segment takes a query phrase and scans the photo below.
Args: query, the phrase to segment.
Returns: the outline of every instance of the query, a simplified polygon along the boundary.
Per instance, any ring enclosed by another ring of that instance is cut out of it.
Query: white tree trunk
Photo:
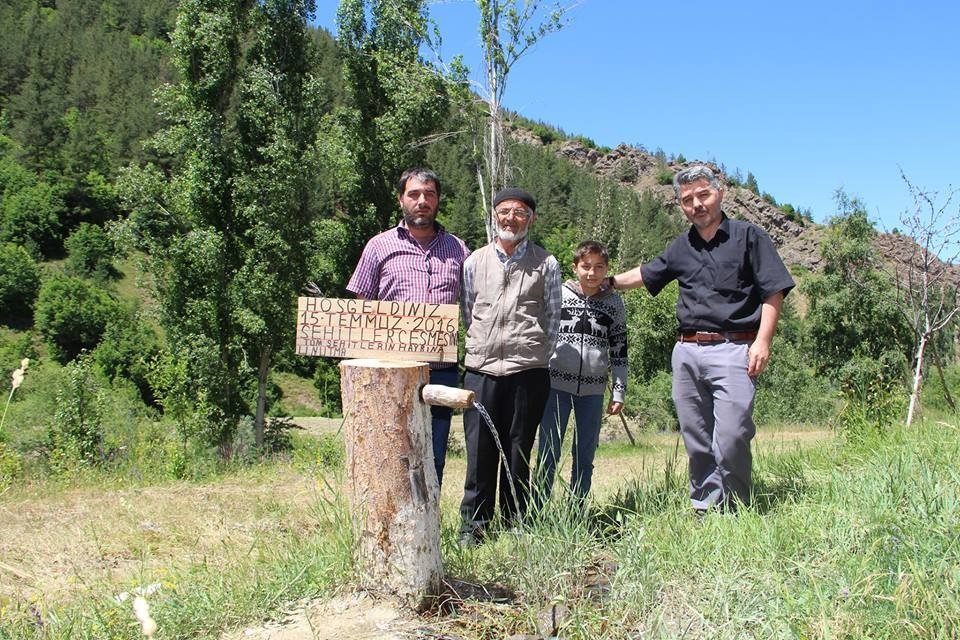
[[[919,401],[919,396],[921,388],[923,359],[928,336],[922,335],[920,338],[916,355],[916,364],[913,379],[912,389],[910,397],[906,425],[909,427],[912,423],[916,407]]]
[[[420,401],[421,388],[429,381],[429,370],[426,364],[357,359],[341,361],[341,389],[345,420],[347,491],[357,530],[357,556],[361,586],[396,598],[417,609],[426,608],[439,593],[442,575],[439,535],[438,483],[433,460],[430,414],[427,405]]]

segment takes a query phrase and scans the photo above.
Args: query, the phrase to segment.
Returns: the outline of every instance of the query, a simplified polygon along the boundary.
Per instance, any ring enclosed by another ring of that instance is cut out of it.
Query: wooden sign
[[[456,363],[457,359],[457,339],[459,308],[454,304],[441,304],[351,299],[300,297],[298,303],[296,353],[302,355],[348,358],[377,358],[395,360]]]

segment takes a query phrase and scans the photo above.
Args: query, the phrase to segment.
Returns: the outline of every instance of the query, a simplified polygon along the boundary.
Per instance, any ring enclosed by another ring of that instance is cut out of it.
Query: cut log
[[[442,568],[439,541],[438,483],[433,460],[430,411],[420,399],[420,391],[429,379],[429,367],[424,363],[393,362],[369,359],[354,359],[340,362],[342,399],[345,419],[347,494],[356,523],[358,564],[361,587],[396,598],[419,611],[430,606],[440,591]]]

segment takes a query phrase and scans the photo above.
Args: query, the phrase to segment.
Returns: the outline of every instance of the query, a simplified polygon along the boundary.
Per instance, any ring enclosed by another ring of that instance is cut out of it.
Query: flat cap
[[[536,211],[536,202],[530,193],[522,189],[512,187],[503,189],[497,193],[493,201],[493,206],[495,207],[504,201],[509,200],[517,200],[522,202],[529,207],[531,211]]]

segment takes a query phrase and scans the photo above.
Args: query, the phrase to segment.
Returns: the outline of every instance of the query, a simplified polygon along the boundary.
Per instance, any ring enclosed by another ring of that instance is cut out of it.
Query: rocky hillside
[[[817,248],[823,233],[823,227],[812,223],[800,224],[792,220],[784,213],[748,189],[730,186],[725,197],[725,209],[732,215],[736,215],[765,228],[777,246],[787,264],[798,265],[814,270],[819,266],[820,258]],[[568,141],[557,152],[579,166],[607,179],[614,180],[640,191],[650,190],[658,194],[667,202],[674,201],[673,186],[659,184],[658,176],[665,168],[655,157],[637,148],[622,145],[605,154],[587,147],[576,141]],[[669,163],[666,168],[675,173],[689,164]],[[706,163],[721,175],[720,169],[712,163]],[[675,214],[681,215],[678,206]]]
[[[757,224],[767,230],[788,265],[804,267],[816,271],[821,265],[819,246],[824,236],[825,226],[805,221],[797,222],[753,192],[742,187],[728,186],[725,198],[725,209],[730,213]],[[650,190],[661,196],[665,202],[674,202],[673,186],[659,184],[658,175],[664,171],[664,165],[655,157],[638,148],[622,145],[605,154],[576,140],[569,140],[560,146],[557,153],[576,165],[597,175],[629,186],[638,191]],[[894,270],[897,264],[908,264],[917,253],[918,247],[911,238],[898,234],[878,233],[875,242],[878,253]],[[947,270],[950,279],[960,286],[960,265],[940,263],[941,267]],[[515,130],[514,134],[517,139],[532,144],[542,144],[536,136]],[[674,162],[665,165],[672,173],[691,164]],[[720,175],[724,174],[714,163],[708,163]],[[676,206],[676,215],[683,215]]]

